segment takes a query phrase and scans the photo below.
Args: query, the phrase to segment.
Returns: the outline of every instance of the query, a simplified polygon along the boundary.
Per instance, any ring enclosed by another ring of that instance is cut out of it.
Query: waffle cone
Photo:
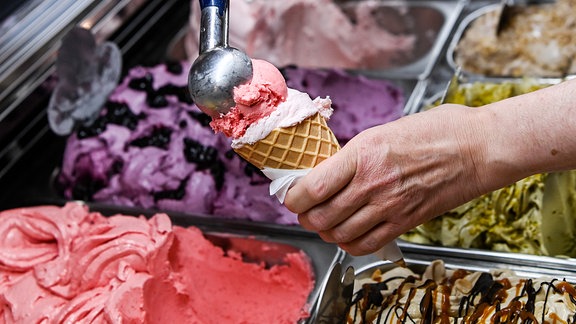
[[[260,169],[267,167],[279,169],[301,169],[312,168],[338,151],[340,147],[336,138],[332,131],[328,126],[325,119],[318,113],[291,127],[285,128],[276,128],[265,138],[251,145],[247,144],[233,150],[249,162]]]

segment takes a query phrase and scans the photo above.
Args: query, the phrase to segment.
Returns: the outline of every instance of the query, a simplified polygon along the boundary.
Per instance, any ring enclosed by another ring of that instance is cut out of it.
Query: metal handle
[[[199,0],[201,11],[199,54],[201,54],[216,47],[228,47],[228,32],[229,10],[229,0]]]

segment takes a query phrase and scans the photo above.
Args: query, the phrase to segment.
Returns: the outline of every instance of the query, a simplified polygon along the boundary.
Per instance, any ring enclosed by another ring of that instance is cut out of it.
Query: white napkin
[[[270,195],[276,195],[281,204],[283,203],[287,192],[296,181],[310,172],[311,169],[297,169],[293,170],[289,169],[283,169],[265,168],[261,171],[272,181],[269,189]],[[398,246],[396,241],[392,241],[373,254],[382,260],[389,260],[393,262],[403,262],[403,255]]]
[[[311,169],[283,169],[265,168],[261,170],[268,178],[272,180],[269,191],[270,191],[270,195],[276,195],[281,204],[283,203],[287,192],[294,183],[300,178],[304,176],[309,173]]]

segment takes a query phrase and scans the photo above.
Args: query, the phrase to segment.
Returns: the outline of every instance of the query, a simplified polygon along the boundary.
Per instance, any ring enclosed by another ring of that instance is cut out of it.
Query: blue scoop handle
[[[228,32],[229,0],[199,0],[201,11],[201,24],[200,35],[199,50],[200,54],[217,47],[228,47]]]
[[[202,10],[209,7],[217,7],[220,15],[224,15],[224,13],[226,10],[228,1],[224,0],[199,0],[201,10]]]

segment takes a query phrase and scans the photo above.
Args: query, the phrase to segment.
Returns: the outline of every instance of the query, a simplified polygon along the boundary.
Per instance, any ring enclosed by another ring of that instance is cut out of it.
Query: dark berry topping
[[[183,65],[178,62],[171,61],[166,63],[166,70],[171,73],[175,75],[181,75],[183,72]]]
[[[120,174],[123,168],[124,164],[125,163],[121,160],[115,160],[112,164],[110,169],[109,172],[109,176],[115,175],[116,174]]]
[[[226,168],[223,162],[219,160],[211,166],[210,171],[213,177],[215,182],[215,186],[218,191],[222,189],[225,179]]]
[[[105,114],[100,116],[90,125],[79,127],[77,131],[77,138],[82,139],[97,136],[103,133],[106,129],[108,124],[114,124],[126,127],[131,130],[136,129],[139,120],[145,117],[144,115],[135,115],[130,109],[127,104],[124,103],[108,101],[105,105]]]
[[[184,138],[184,156],[188,162],[197,164],[199,169],[207,169],[214,163],[218,160],[218,152],[216,148],[212,146],[204,146],[199,142],[193,139],[189,138]]]
[[[83,126],[78,127],[77,131],[77,135],[78,139],[84,139],[97,136],[104,132],[106,130],[107,124],[107,123],[103,117],[98,117],[91,125]]]
[[[130,79],[129,85],[128,83],[129,88],[140,91],[149,91],[153,89],[153,75],[150,73],[145,73],[147,74],[143,77],[139,78],[135,78],[131,80]]]
[[[166,150],[170,142],[172,130],[170,128],[162,126],[158,126],[160,127],[155,127],[150,135],[144,136],[133,140],[129,145],[138,147],[142,148],[151,146],[160,148]]]
[[[204,113],[199,112],[189,111],[188,113],[190,117],[198,121],[202,126],[207,127],[208,127],[212,119],[211,117]]]
[[[106,113],[105,117],[108,122],[114,124],[126,127],[131,130],[135,130],[140,119],[144,118],[144,115],[137,115],[132,112],[127,104],[118,102],[110,102],[110,101],[106,103]]]
[[[224,155],[228,160],[234,159],[233,158],[238,155],[237,154],[234,150],[231,149],[227,151],[224,153]]]
[[[72,197],[71,198],[75,200],[92,201],[95,193],[99,191],[107,185],[103,180],[95,179],[88,175],[82,175],[77,178],[71,193]]]
[[[253,185],[258,185],[266,183],[268,183],[268,179],[263,173],[261,170],[249,163],[248,162],[244,168],[244,172],[250,179],[250,184]]]
[[[184,178],[180,183],[178,187],[178,188],[171,190],[167,190],[155,192],[154,191],[153,196],[156,203],[158,200],[165,199],[180,200],[184,198],[186,191],[186,186],[188,182],[189,178]]]
[[[226,170],[224,163],[218,158],[218,152],[216,148],[211,146],[205,146],[193,139],[189,138],[184,138],[184,156],[189,163],[193,163],[197,165],[197,170],[202,170],[209,169],[212,176],[213,176],[217,190],[219,190],[223,187]]]
[[[180,102],[183,102],[188,104],[192,104],[193,102],[188,90],[186,86],[179,86],[171,84],[167,84],[159,88],[156,92],[157,94],[166,95],[173,95],[177,97]]]
[[[162,108],[166,107],[170,104],[169,103],[165,96],[156,92],[148,92],[147,95],[147,104],[152,108]]]

